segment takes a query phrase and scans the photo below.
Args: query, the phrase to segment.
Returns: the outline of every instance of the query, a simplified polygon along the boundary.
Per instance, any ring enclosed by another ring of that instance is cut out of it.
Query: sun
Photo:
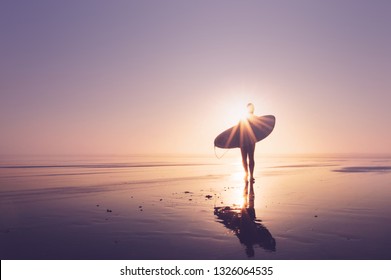
[[[247,120],[251,115],[248,104],[256,104],[252,106],[252,113],[261,112],[259,105],[259,97],[245,92],[241,93],[242,92],[236,92],[232,94],[228,94],[222,101],[219,105],[219,114],[225,117],[221,119],[221,127],[228,127],[236,125],[240,122]]]
[[[250,116],[250,115],[246,107],[246,104],[235,104],[235,105],[231,107],[230,114],[230,119],[232,119],[232,122],[236,123],[246,121]]]

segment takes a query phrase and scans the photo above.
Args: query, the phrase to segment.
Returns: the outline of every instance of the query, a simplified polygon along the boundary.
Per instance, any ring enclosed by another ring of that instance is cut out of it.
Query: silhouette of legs
[[[253,175],[255,163],[254,158],[255,144],[256,143],[252,144],[245,145],[241,147],[242,163],[246,174],[245,179],[247,181],[249,170],[250,172],[250,181],[254,183],[254,179]],[[248,164],[247,161],[247,157],[248,159]]]
[[[253,176],[255,163],[254,158],[255,144],[254,144],[249,147],[249,154],[248,152],[249,161],[250,177],[250,181],[253,182],[255,181]]]
[[[241,147],[242,162],[244,170],[245,170],[245,181],[247,181],[248,173],[247,156],[247,151],[246,147]]]

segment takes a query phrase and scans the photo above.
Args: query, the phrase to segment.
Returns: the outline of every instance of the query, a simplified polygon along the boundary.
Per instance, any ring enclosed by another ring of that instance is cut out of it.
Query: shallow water
[[[367,156],[311,155],[301,156],[257,156],[253,194],[244,206],[244,189],[243,174],[239,157],[235,155],[221,159],[199,156],[164,156],[158,157],[134,156],[110,157],[106,156],[62,157],[0,157],[0,259],[391,259],[391,203],[391,157]]]

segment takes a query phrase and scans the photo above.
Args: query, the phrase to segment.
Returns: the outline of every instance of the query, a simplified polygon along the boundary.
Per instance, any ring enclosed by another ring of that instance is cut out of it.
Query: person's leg
[[[241,147],[242,162],[245,173],[245,180],[247,180],[248,175],[248,171],[247,156],[248,152],[246,147]]]
[[[248,150],[249,162],[250,175],[250,179],[253,183],[254,181],[254,177],[253,175],[255,163],[254,158],[255,144],[254,144],[250,146]]]

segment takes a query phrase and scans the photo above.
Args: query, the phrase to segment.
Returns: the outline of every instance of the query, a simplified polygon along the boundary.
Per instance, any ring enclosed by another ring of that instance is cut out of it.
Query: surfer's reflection
[[[246,253],[248,257],[253,257],[255,254],[254,249],[254,245],[258,245],[268,251],[276,251],[276,242],[267,228],[260,223],[260,220],[257,221],[254,206],[254,197],[255,199],[253,184],[250,180],[250,189],[247,181],[244,190],[244,205],[241,207],[231,207],[227,206],[223,207],[215,207],[214,213],[218,217],[220,222],[226,227],[234,232],[239,239],[240,243],[246,247]]]

